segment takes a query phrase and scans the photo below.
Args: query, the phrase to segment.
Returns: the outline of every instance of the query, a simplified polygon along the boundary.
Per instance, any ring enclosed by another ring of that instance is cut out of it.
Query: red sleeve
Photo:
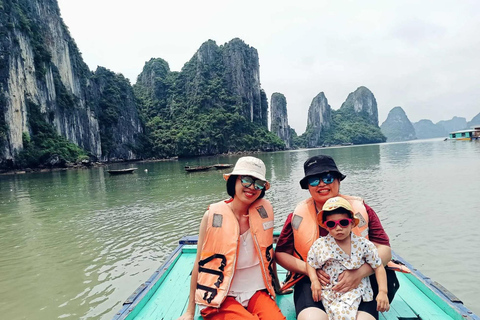
[[[364,203],[369,219],[369,240],[378,244],[390,246],[389,238],[384,229],[379,218],[373,209],[366,204]]]
[[[284,252],[293,255],[294,247],[294,241],[293,230],[291,224],[293,213],[290,213],[287,217],[282,230],[278,239],[277,242],[275,251],[278,252]]]

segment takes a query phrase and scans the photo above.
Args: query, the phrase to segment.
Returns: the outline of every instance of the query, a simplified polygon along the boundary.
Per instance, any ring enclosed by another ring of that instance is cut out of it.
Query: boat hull
[[[130,174],[131,174],[138,168],[130,168],[128,169],[112,170],[107,170],[108,173],[112,175]]]
[[[114,320],[161,320],[176,319],[183,314],[187,306],[190,283],[190,274],[196,257],[196,237],[186,237],[180,241],[179,245],[172,253],[161,267],[125,301],[121,310],[115,315]],[[402,258],[394,253],[394,258],[400,261],[412,270],[412,274],[397,273],[400,286],[393,301],[389,312],[381,313],[379,319],[384,320],[413,319],[432,320],[446,319],[459,320],[480,320],[480,318],[463,305],[461,301],[439,284],[422,274]],[[277,296],[276,300],[287,320],[296,319],[295,310],[293,302],[293,294]],[[280,279],[285,277],[286,271],[279,266],[278,270]],[[202,319],[197,309],[194,319],[198,320]]]

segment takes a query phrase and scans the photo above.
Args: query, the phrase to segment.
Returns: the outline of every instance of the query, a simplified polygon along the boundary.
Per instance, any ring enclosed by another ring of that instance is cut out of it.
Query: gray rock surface
[[[271,127],[270,131],[278,136],[279,138],[285,142],[286,148],[291,148],[291,129],[288,124],[287,105],[286,99],[284,95],[280,93],[273,93],[271,99]]]
[[[331,125],[332,118],[332,111],[324,92],[320,92],[312,101],[308,111],[307,126],[307,132],[309,132],[307,144],[308,147],[313,147],[317,146],[317,142],[322,132],[329,129]]]
[[[377,103],[375,98],[373,94],[367,87],[361,86],[353,92],[349,94],[346,100],[342,105],[340,109],[349,110],[353,110],[356,114],[364,116],[368,121],[370,123],[378,127],[378,112]]]
[[[387,138],[387,142],[391,142],[412,140],[416,139],[416,135],[415,130],[404,111],[401,107],[397,106],[392,109],[389,113],[386,120],[382,124],[380,127],[382,132],[385,136]]]
[[[0,25],[0,92],[1,109],[3,117],[0,121],[0,125],[3,129],[0,135],[1,140],[0,160],[13,159],[17,153],[23,149],[22,134],[31,132],[27,105],[31,103],[38,106],[46,121],[54,127],[58,134],[66,138],[100,159],[106,159],[107,155],[102,153],[101,123],[102,110],[99,106],[97,98],[102,95],[102,85],[95,82],[93,73],[89,70],[68,30],[60,16],[59,8],[56,0],[32,0],[15,5],[11,2],[3,2],[3,9]],[[134,102],[131,94],[124,102],[124,108],[119,108],[119,117],[127,120],[119,122],[111,131],[123,149],[128,149],[127,145],[136,143],[130,133],[142,131]],[[114,155],[129,159],[137,157],[130,148],[128,152],[114,150]]]

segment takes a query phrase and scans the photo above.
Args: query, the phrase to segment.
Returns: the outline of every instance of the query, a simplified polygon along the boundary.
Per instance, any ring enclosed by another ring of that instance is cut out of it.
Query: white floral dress
[[[373,293],[368,276],[363,278],[358,287],[345,293],[334,292],[331,288],[338,283],[338,278],[341,273],[346,270],[352,270],[360,268],[365,262],[375,269],[382,263],[377,250],[374,244],[368,240],[351,233],[351,253],[349,257],[338,245],[335,240],[330,234],[324,237],[317,239],[311,247],[308,253],[307,261],[313,268],[318,269],[322,268],[330,277],[330,284],[322,288],[322,302],[328,314],[329,320],[355,320],[359,304],[362,300],[367,302],[373,300]]]

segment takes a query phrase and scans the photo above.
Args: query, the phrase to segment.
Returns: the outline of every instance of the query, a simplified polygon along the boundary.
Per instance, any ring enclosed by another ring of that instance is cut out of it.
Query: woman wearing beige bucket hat
[[[273,247],[273,210],[269,201],[263,198],[270,185],[266,179],[266,169],[263,161],[254,157],[248,156],[238,159],[232,172],[224,175],[227,191],[231,198],[210,205],[201,221],[197,247],[197,255],[191,277],[189,302],[186,312],[178,320],[194,319],[195,307],[197,304],[204,320],[237,319],[266,320],[286,320],[275,301],[275,267]]]
[[[327,315],[321,301],[312,300],[311,282],[307,274],[307,259],[308,251],[315,240],[328,235],[328,230],[317,224],[317,216],[328,199],[339,196],[347,200],[354,209],[355,217],[359,219],[359,224],[352,229],[354,233],[368,238],[375,244],[384,265],[391,260],[391,252],[389,239],[376,213],[360,198],[340,194],[340,183],[347,177],[341,173],[332,157],[325,155],[319,155],[308,158],[304,164],[305,177],[300,180],[300,187],[309,191],[310,197],[298,203],[293,213],[289,214],[276,244],[276,259],[279,264],[289,271],[282,290],[294,286],[294,303],[298,320],[305,320],[309,319],[326,320]],[[364,277],[369,276],[375,296],[378,291],[375,278],[372,274],[374,270],[366,263],[358,269],[345,271],[340,275],[338,283],[331,290],[343,293],[351,290],[357,287]],[[357,320],[363,320],[378,319],[378,314],[376,300],[368,302],[362,301],[358,309]],[[388,283],[388,295],[391,302],[399,285],[394,272],[390,273],[387,269]],[[322,270],[318,274],[322,285],[328,285],[332,280]]]

